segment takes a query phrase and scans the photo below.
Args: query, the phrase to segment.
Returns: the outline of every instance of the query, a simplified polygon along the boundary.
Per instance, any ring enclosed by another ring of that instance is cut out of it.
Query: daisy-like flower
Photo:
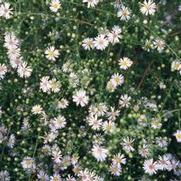
[[[60,82],[55,79],[52,79],[50,82],[50,87],[52,92],[56,93],[60,91],[60,88],[61,86]]]
[[[32,68],[31,67],[26,64],[28,63],[23,62],[23,63],[19,65],[17,70],[18,74],[21,78],[26,78],[30,77],[32,72]]]
[[[122,107],[128,108],[130,105],[130,103],[131,97],[126,94],[121,96],[119,101],[119,105]]]
[[[111,174],[115,176],[119,176],[122,170],[120,165],[116,164],[111,164],[110,169],[109,167],[109,172],[110,170]]]
[[[165,47],[165,41],[159,38],[157,39],[153,42],[155,48],[160,52],[162,52]]]
[[[143,168],[146,174],[147,173],[150,175],[156,174],[157,170],[157,166],[156,162],[153,161],[153,159],[148,159],[150,160],[145,160]]]
[[[102,162],[103,161],[107,158],[108,154],[108,150],[98,145],[94,145],[92,149],[92,154],[97,160],[98,161]]]
[[[57,107],[59,109],[65,109],[69,104],[68,100],[63,98],[59,101],[58,100]]]
[[[7,19],[10,19],[13,13],[12,12],[12,8],[10,8],[10,4],[6,2],[0,5],[0,17],[3,17]]]
[[[78,92],[77,90],[73,96],[73,100],[76,104],[77,106],[80,105],[82,107],[86,106],[88,104],[89,98],[90,97],[86,96],[86,92],[83,90],[79,90]]]
[[[107,34],[108,40],[110,43],[115,44],[119,42],[121,37],[120,33],[121,33],[122,30],[121,29],[119,26],[115,26],[111,29],[113,30]]]
[[[176,138],[177,142],[179,142],[180,144],[181,140],[181,130],[177,130],[174,134],[174,135]]]
[[[62,180],[59,174],[55,173],[54,175],[50,177],[50,181],[62,181]]]
[[[149,150],[147,145],[143,145],[142,148],[139,149],[139,153],[142,157],[146,158],[149,154]]]
[[[38,179],[44,181],[49,181],[49,177],[44,171],[40,170],[37,175]]]
[[[124,82],[124,78],[122,74],[121,74],[115,73],[117,74],[113,74],[111,78],[115,84],[117,86],[122,85]]]
[[[144,0],[144,2],[139,4],[141,5],[140,9],[141,13],[147,16],[149,15],[153,15],[156,11],[156,4],[152,1],[154,0]]]
[[[36,105],[34,106],[33,106],[31,111],[32,111],[33,114],[38,115],[36,114],[41,114],[43,111],[42,107],[40,105]]]
[[[94,47],[98,50],[104,50],[109,44],[109,42],[105,35],[100,35],[94,39]]]
[[[173,61],[171,65],[171,71],[181,71],[181,62],[179,61]]]
[[[34,159],[30,157],[25,157],[21,163],[22,167],[26,170],[28,171],[32,171],[35,170],[36,167]]]
[[[119,110],[115,110],[115,108],[111,107],[111,110],[108,112],[106,114],[109,120],[113,121],[117,119],[115,118],[118,117],[120,112]]]
[[[127,7],[123,6],[122,5],[117,14],[117,18],[118,17],[121,19],[119,20],[123,20],[126,21],[130,19],[131,12],[130,11]]]
[[[133,65],[133,61],[131,61],[128,57],[124,57],[119,60],[119,65],[121,69],[126,70],[130,67],[131,67],[132,63]]]
[[[87,38],[83,40],[82,45],[85,50],[89,50],[94,48],[94,45],[93,38]]]
[[[50,46],[52,47],[47,48],[45,51],[46,58],[49,60],[53,61],[57,60],[55,59],[58,58],[59,54],[59,51],[57,49],[56,50],[54,46]]]
[[[61,7],[61,4],[59,0],[51,0],[50,5],[50,9],[51,11],[56,13]]]
[[[112,121],[105,121],[103,124],[103,130],[107,133],[113,133],[116,127],[114,122]]]
[[[126,152],[130,152],[134,151],[133,145],[134,139],[129,139],[131,138],[127,137],[125,138],[124,138],[122,143],[120,144],[124,147],[123,148]]]
[[[87,7],[90,8],[91,7],[95,7],[99,2],[99,0],[83,0],[83,3],[87,3]]]
[[[0,79],[3,79],[5,75],[7,72],[7,68],[5,64],[0,64]]]
[[[64,128],[66,124],[66,120],[64,116],[59,115],[58,117],[51,120],[50,122],[50,126],[52,130],[56,130],[59,129]]]
[[[90,171],[87,169],[83,170],[82,169],[78,175],[80,179],[80,181],[93,181],[95,176],[95,173]]]
[[[6,171],[0,171],[0,180],[3,181],[10,181],[10,177],[9,172],[5,170]]]
[[[49,76],[45,76],[41,78],[40,83],[40,89],[44,92],[49,92],[51,88],[50,79],[49,81]]]
[[[119,154],[114,155],[112,159],[112,163],[116,165],[126,164],[126,159],[123,154],[117,153]]]
[[[170,163],[171,165],[169,157],[166,155],[162,155],[164,156],[159,156],[159,160],[157,162],[157,169],[161,170],[165,170],[169,167]]]
[[[102,119],[98,119],[97,115],[90,115],[87,119],[89,126],[91,126],[93,130],[99,130],[102,125]]]

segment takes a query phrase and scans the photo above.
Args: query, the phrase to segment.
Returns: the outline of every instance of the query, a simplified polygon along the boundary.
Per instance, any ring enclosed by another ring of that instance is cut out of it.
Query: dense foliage
[[[181,164],[179,160],[181,155],[181,124],[181,51],[180,41],[181,3],[177,0],[168,1],[163,0],[51,0],[0,0],[0,181],[33,181],[37,180],[46,181],[129,181],[140,180],[144,181],[155,180],[162,181],[180,180],[181,174]]]

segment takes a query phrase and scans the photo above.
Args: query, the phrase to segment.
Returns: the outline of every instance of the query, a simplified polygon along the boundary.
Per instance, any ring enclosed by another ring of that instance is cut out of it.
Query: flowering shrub
[[[41,1],[33,0],[0,0],[0,9],[0,96],[0,181],[33,181],[37,180],[44,181],[119,181],[180,180],[181,172],[180,152],[181,132],[180,124],[181,118],[181,80],[180,19],[181,5],[179,1],[153,0],[48,0]]]

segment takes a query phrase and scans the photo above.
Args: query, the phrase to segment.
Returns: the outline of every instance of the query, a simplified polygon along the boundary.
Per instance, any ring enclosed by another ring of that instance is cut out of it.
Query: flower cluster
[[[181,176],[180,148],[181,138],[181,80],[180,22],[179,15],[181,8],[179,1],[129,0],[49,0],[43,1],[15,0],[0,0],[0,121],[0,181],[82,181],[112,181],[116,180],[127,181],[137,180],[141,181],[158,180],[179,181]]]

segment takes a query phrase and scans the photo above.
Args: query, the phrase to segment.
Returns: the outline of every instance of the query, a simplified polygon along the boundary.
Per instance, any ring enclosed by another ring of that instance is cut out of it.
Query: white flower
[[[50,126],[52,130],[56,130],[59,129],[64,128],[66,124],[66,120],[64,116],[59,115],[58,117],[51,120],[50,122]]]
[[[13,54],[13,57],[10,57],[10,63],[12,67],[13,68],[17,68],[23,63],[22,59],[23,58],[16,55],[14,56]]]
[[[80,90],[76,92],[75,93],[73,96],[73,101],[76,103],[77,107],[79,105],[82,107],[86,106],[88,104],[89,98],[90,97],[86,96],[86,92],[84,90]]]
[[[50,9],[52,12],[56,12],[61,8],[61,4],[59,0],[51,0],[50,5]]]
[[[115,108],[111,107],[111,110],[110,111],[106,113],[108,117],[108,119],[112,121],[116,120],[116,117],[118,117],[120,112],[119,110],[115,110]]]
[[[48,176],[44,171],[40,170],[37,175],[38,179],[44,181],[49,181],[49,177]]]
[[[153,43],[155,48],[160,52],[162,52],[165,47],[165,41],[159,38],[157,38]]]
[[[106,158],[108,154],[108,150],[98,145],[94,145],[92,149],[92,154],[97,160],[98,161],[104,161]]]
[[[127,109],[130,105],[130,103],[131,97],[126,94],[124,95],[123,95],[120,97],[119,104],[121,107],[126,107]]]
[[[49,92],[51,87],[50,83],[49,76],[45,76],[41,78],[40,83],[40,89],[44,92]]]
[[[7,72],[7,68],[5,64],[0,64],[0,79],[3,79],[5,75]]]
[[[118,86],[123,84],[124,82],[124,78],[122,74],[119,74],[117,73],[112,75],[111,79],[115,84],[115,86]]]
[[[5,170],[6,171],[0,171],[0,180],[3,181],[10,181],[10,177],[9,172]]]
[[[97,115],[93,116],[95,115],[90,115],[87,119],[89,126],[91,126],[93,130],[99,130],[102,125],[102,119],[98,119]]]
[[[119,65],[121,69],[126,70],[130,67],[132,66],[133,62],[134,61],[131,61],[128,57],[124,57],[119,60]]]
[[[119,154],[114,155],[112,159],[112,163],[116,165],[126,164],[126,159],[123,154],[117,153]]]
[[[121,28],[117,26],[115,26],[111,29],[113,30],[107,34],[108,41],[113,44],[118,43],[121,37],[120,32],[121,34]]]
[[[22,167],[26,170],[28,171],[32,171],[35,170],[36,167],[34,159],[30,157],[25,157],[21,163]]]
[[[171,71],[181,71],[181,62],[179,61],[173,61],[171,65]]]
[[[105,121],[103,124],[103,130],[107,133],[113,133],[116,127],[114,122],[112,121]]]
[[[22,78],[26,78],[30,77],[32,72],[32,68],[31,67],[27,65],[28,64],[24,62],[22,63],[18,66],[18,67],[17,71],[20,77]]]
[[[6,2],[0,5],[0,17],[3,17],[7,19],[11,18],[11,16],[13,13],[12,12],[12,8],[10,8],[10,4]]]
[[[57,49],[56,50],[54,46],[52,46],[48,48],[45,50],[46,57],[48,60],[55,61],[56,59],[56,57],[57,59],[59,55],[59,51]]]
[[[80,181],[94,181],[95,173],[90,171],[87,169],[83,170],[81,170],[78,175],[80,179]]]
[[[109,42],[105,36],[106,35],[99,35],[99,36],[95,38],[94,43],[94,47],[99,50],[104,50],[109,44]]]
[[[130,137],[127,137],[123,139],[123,143],[120,144],[124,147],[123,148],[126,152],[130,152],[134,151],[133,144],[134,140],[129,138]]]
[[[40,105],[36,105],[32,107],[32,110],[31,110],[33,114],[38,115],[36,114],[41,114],[43,110],[41,106]]]
[[[123,6],[122,5],[117,14],[117,16],[121,19],[119,20],[123,20],[126,21],[130,19],[131,12],[130,11],[127,7]]]
[[[181,140],[181,130],[177,130],[174,134],[174,135],[176,138],[177,142],[179,142],[180,144]]]
[[[99,0],[83,0],[83,3],[87,3],[87,7],[90,8],[91,7],[95,7],[99,2]]]
[[[62,181],[62,180],[59,174],[55,173],[57,174],[54,174],[54,175],[50,177],[50,181]]]
[[[169,157],[166,155],[162,155],[164,156],[159,156],[159,160],[157,162],[157,169],[162,170],[164,170],[169,169],[170,163],[171,165]]]
[[[7,32],[6,31],[5,35],[4,39],[5,37],[5,42],[4,46],[8,49],[13,49],[13,50],[18,48],[19,44],[19,41],[14,34],[15,33],[11,33]]]
[[[57,108],[61,109],[65,109],[69,104],[68,100],[63,98],[59,101],[58,102]]]
[[[157,169],[157,167],[156,162],[153,162],[153,159],[148,159],[150,160],[146,160],[145,159],[143,168],[146,174],[147,173],[150,175],[152,175],[156,173]]]
[[[82,45],[85,50],[89,50],[94,48],[94,43],[92,38],[87,38],[83,40]]]
[[[146,158],[149,154],[149,150],[147,145],[143,145],[143,147],[139,149],[139,153],[141,156]]]
[[[109,167],[109,171],[110,171],[112,175],[119,176],[122,170],[121,167],[121,165],[117,164],[111,164],[110,169]]]
[[[144,0],[144,2],[139,4],[141,4],[140,10],[142,13],[143,14],[147,15],[145,16],[149,15],[153,15],[156,11],[156,4],[152,1],[154,0]]]
[[[53,79],[49,81],[50,83],[50,87],[52,92],[56,93],[60,91],[61,84],[60,83],[60,82],[55,79]]]

